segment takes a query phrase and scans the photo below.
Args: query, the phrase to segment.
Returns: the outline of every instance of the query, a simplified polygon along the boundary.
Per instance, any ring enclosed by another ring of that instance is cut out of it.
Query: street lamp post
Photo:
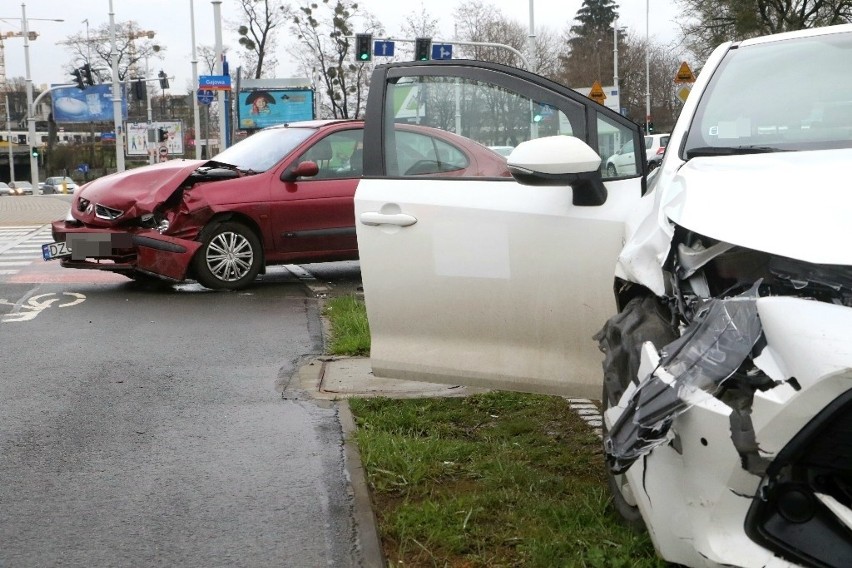
[[[646,73],[646,107],[645,130],[645,134],[649,134],[651,115],[651,109],[650,100],[651,96],[650,89],[650,76],[649,53],[650,48],[649,37],[649,0],[646,0],[646,51],[645,55]]]
[[[198,63],[196,47],[195,27],[194,18],[194,0],[190,0],[191,41],[192,45],[192,58],[191,62],[192,66],[193,90],[197,90],[199,86],[198,83]],[[193,93],[193,113],[194,127],[195,159],[201,159],[201,147],[199,143],[200,121],[200,116],[199,103],[197,94]]]
[[[124,149],[124,134],[122,126],[122,118],[121,105],[122,99],[119,85],[118,66],[118,55],[116,41],[115,14],[113,8],[113,1],[109,0],[109,7],[111,54],[112,94],[114,127],[115,133],[116,157],[116,171],[121,172],[125,171]]]

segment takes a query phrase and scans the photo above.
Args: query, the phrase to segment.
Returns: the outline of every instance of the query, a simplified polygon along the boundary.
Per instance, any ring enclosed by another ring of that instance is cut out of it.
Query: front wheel
[[[595,337],[605,355],[603,364],[604,378],[602,402],[604,414],[611,406],[616,406],[630,383],[638,374],[642,343],[651,340],[658,349],[672,341],[678,336],[672,324],[670,311],[652,295],[637,297],[628,302],[622,312],[610,319]],[[626,475],[613,473],[607,466],[608,485],[612,496],[613,506],[628,527],[640,532],[646,528]],[[603,429],[605,437],[608,429],[607,420],[604,416]]]
[[[256,278],[261,268],[262,254],[260,240],[252,230],[239,223],[228,222],[217,225],[208,231],[201,248],[197,252],[193,260],[196,277],[203,286],[213,289],[234,290],[244,288]]]

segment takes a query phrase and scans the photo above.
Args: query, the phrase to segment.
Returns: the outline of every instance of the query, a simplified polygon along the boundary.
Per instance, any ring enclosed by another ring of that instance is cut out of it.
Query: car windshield
[[[258,132],[213,157],[214,161],[234,166],[243,171],[262,172],[270,168],[291,152],[317,130],[311,128],[286,127],[265,129]]]
[[[707,89],[701,98],[683,149],[683,158],[707,155],[725,155],[758,152],[814,150],[852,147],[852,74],[843,72],[852,56],[852,34],[828,34],[795,41],[781,40],[742,46],[730,51],[711,79]]]

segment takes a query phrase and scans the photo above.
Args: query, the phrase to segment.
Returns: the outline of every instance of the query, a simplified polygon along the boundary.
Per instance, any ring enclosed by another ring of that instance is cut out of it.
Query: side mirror
[[[510,154],[507,161],[508,169],[518,182],[524,185],[539,186],[571,186],[573,192],[573,204],[586,206],[601,205],[606,201],[607,194],[600,171],[601,157],[583,141],[573,136],[558,135],[531,140],[519,144]]]
[[[281,178],[282,181],[294,181],[300,177],[315,177],[319,172],[319,167],[314,161],[303,161],[293,167],[287,169],[282,173]]]

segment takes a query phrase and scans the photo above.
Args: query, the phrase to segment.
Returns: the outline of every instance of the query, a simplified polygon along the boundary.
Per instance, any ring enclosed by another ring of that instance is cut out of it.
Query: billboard
[[[74,87],[59,88],[51,92],[53,118],[55,122],[62,123],[85,122],[113,122],[112,86],[108,84],[89,86],[84,90]],[[121,85],[121,96],[122,120],[127,119],[127,103],[123,85]]]
[[[241,90],[238,94],[238,123],[240,129],[254,129],[297,121],[310,120],[314,119],[314,92],[309,88],[281,88],[257,89]]]
[[[181,121],[155,121],[150,123],[150,135],[148,123],[126,123],[127,140],[126,155],[131,156],[145,156],[154,151],[168,155],[183,155],[184,151],[183,128]],[[159,129],[164,130],[165,140],[159,140]]]

